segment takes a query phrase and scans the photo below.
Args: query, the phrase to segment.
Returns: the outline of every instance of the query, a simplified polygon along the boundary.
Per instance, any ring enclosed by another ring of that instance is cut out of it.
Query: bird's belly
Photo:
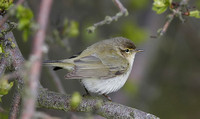
[[[91,92],[101,94],[108,94],[119,90],[125,83],[129,75],[129,72],[126,73],[126,74],[118,76],[113,78],[107,79],[91,79],[93,78],[86,79],[82,79],[82,82],[86,89]]]

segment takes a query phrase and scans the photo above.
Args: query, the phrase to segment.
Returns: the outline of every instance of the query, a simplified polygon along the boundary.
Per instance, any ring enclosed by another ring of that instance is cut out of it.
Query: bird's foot
[[[110,101],[112,101],[112,99],[108,96],[105,94],[101,94]]]
[[[83,97],[87,97],[91,96],[91,95],[87,89],[85,87],[86,94],[83,94]]]
[[[87,94],[83,94],[83,97],[87,97],[91,96],[90,93],[85,93]]]
[[[86,97],[91,96],[91,95],[87,89],[86,90],[85,86],[83,86],[85,90],[86,94],[83,94],[83,97]]]

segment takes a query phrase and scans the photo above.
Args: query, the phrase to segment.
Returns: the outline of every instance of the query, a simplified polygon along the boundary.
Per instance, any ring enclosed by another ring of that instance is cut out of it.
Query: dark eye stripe
[[[127,52],[126,53],[130,52],[130,49],[126,49],[124,50],[120,49],[122,53],[123,52]]]

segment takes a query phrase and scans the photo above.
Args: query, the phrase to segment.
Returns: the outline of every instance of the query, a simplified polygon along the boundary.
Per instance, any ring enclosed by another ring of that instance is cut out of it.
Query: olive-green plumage
[[[65,77],[67,79],[85,79],[104,80],[108,80],[115,77],[127,74],[131,69],[134,58],[136,52],[139,52],[139,50],[136,50],[136,48],[133,42],[125,38],[121,37],[118,37],[110,39],[101,41],[94,44],[90,46],[78,55],[71,58],[62,60],[48,61],[44,62],[45,66],[46,65],[57,67],[60,67],[68,70],[69,71]],[[89,89],[88,88],[89,91],[94,92],[96,92]],[[97,94],[100,91],[96,91]],[[94,86],[95,88],[95,83]]]

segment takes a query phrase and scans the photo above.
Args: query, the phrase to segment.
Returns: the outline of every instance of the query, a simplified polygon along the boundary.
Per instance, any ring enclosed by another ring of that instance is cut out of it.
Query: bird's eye
[[[128,52],[131,50],[127,49],[125,51],[126,53],[130,53]]]

